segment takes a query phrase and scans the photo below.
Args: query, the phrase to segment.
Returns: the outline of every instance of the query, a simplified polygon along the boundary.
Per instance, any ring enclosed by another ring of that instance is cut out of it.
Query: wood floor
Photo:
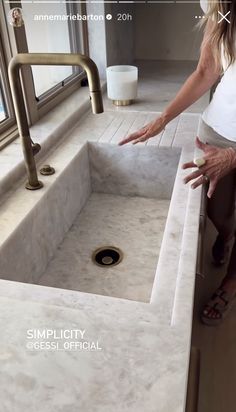
[[[203,305],[219,285],[226,271],[226,267],[219,269],[213,266],[211,262],[211,248],[215,238],[216,233],[210,222],[207,221],[205,240],[204,269],[205,278],[203,279],[197,276],[196,285],[194,315],[192,339],[192,344],[200,349],[201,355],[201,371],[200,376],[199,407],[198,412],[236,412],[236,299],[234,306],[228,316],[220,326],[214,327],[204,326],[199,319],[199,314]]]

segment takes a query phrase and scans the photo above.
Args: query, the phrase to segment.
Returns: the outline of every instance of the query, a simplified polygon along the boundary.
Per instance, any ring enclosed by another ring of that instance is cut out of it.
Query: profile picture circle
[[[9,23],[14,27],[22,27],[24,24],[22,9],[17,7],[10,10],[9,15]]]

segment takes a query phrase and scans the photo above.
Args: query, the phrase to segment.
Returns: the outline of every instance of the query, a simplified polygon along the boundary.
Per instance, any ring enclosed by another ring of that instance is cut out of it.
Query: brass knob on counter
[[[55,169],[49,165],[44,165],[40,170],[40,174],[45,175],[51,175],[55,173]]]

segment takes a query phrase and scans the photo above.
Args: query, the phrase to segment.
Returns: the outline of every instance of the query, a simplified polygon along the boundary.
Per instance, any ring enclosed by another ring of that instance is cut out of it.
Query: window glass
[[[42,4],[38,3],[30,4],[31,3],[22,4],[23,16],[29,52],[42,53],[71,53],[69,25],[69,21],[62,18],[68,15],[66,4],[60,3],[49,4],[42,2]],[[69,66],[32,66],[33,75],[35,87],[36,96],[39,96],[67,78],[68,77],[73,74],[73,68]]]
[[[0,84],[0,123],[4,122],[8,117],[8,116],[5,104],[4,94],[3,89],[1,83]]]

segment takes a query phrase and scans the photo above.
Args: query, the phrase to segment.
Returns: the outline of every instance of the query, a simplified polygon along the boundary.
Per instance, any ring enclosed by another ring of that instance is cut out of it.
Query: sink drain
[[[92,259],[94,263],[100,266],[108,266],[106,267],[114,266],[120,263],[123,257],[121,250],[115,247],[111,246],[104,246],[106,247],[102,247],[95,250],[92,255]]]

